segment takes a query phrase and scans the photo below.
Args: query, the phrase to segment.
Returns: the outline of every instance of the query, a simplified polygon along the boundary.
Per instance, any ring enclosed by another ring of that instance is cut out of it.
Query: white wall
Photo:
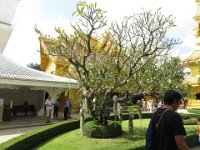
[[[0,89],[0,99],[4,99],[4,105],[10,105],[11,101],[13,102],[12,105],[23,105],[24,103],[24,101],[28,101],[28,104],[33,105],[34,105],[36,109],[36,114],[38,114],[38,111],[41,116],[42,114],[41,110],[43,110],[43,106],[44,100],[43,94],[44,92],[40,90],[32,90],[26,87],[21,87],[23,88],[15,89]]]

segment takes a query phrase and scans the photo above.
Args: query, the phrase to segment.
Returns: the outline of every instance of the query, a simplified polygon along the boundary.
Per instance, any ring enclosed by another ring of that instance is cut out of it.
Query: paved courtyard
[[[21,116],[13,118],[12,117],[11,121],[8,121],[0,123],[0,143],[6,142],[7,141],[13,138],[21,135],[27,132],[27,131],[31,131],[36,129],[42,126],[48,125],[50,124],[46,123],[46,117],[27,116],[26,116]],[[63,121],[63,117],[59,117],[51,120],[51,124],[58,122]],[[79,118],[79,114],[72,114],[72,119],[77,119]]]

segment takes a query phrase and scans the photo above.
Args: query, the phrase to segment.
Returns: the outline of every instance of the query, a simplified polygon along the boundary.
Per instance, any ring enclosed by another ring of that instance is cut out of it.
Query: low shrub
[[[15,138],[8,141],[4,143],[0,144],[0,149],[13,150],[19,150],[17,149],[24,150],[30,149],[32,148],[53,137],[54,137],[59,134],[64,133],[71,130],[79,128],[80,124],[80,121],[78,120],[74,120],[76,121],[65,121],[55,124],[49,125],[27,133]]]
[[[94,138],[106,138],[120,136],[122,133],[122,128],[120,124],[118,123],[113,122],[115,121],[108,120],[108,124],[107,126],[103,126],[99,125],[98,121],[94,120],[90,121],[89,121],[84,124],[83,130],[83,134],[86,136]]]
[[[192,135],[187,135],[186,138],[186,142],[189,147],[194,147],[199,145],[198,140],[198,136],[194,134],[190,134]]]
[[[194,118],[192,119],[183,120],[183,124],[186,125],[196,125],[197,123],[197,119]]]
[[[142,118],[151,118],[153,114],[154,113],[143,113],[142,116]],[[128,113],[124,113],[123,116],[123,120],[128,120],[129,118],[129,114]],[[110,120],[114,120],[114,115],[111,115],[107,118]],[[138,113],[136,114],[134,114],[134,119],[139,119],[139,117]],[[117,118],[118,120],[118,117]]]
[[[183,120],[186,120],[191,119],[191,116],[188,114],[180,113],[181,116]]]

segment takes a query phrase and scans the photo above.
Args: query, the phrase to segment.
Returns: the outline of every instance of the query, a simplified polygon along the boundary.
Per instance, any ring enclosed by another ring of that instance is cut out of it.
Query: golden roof
[[[193,52],[188,58],[183,61],[183,62],[187,63],[185,62],[195,62],[200,61],[200,50],[197,50],[193,51]]]
[[[183,82],[183,84],[193,86],[199,86],[200,84],[200,76],[194,76],[196,77],[192,77],[186,78]]]
[[[198,2],[199,4],[200,0],[196,0],[197,4]]]

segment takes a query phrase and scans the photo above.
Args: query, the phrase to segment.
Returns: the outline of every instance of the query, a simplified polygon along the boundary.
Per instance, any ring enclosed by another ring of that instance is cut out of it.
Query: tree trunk
[[[120,112],[118,115],[119,121],[122,126],[123,117],[122,113]]]
[[[132,135],[133,133],[134,125],[133,127],[133,122],[134,114],[133,113],[129,113],[129,130],[128,131],[129,135]]]
[[[141,127],[142,125],[142,107],[139,107],[138,116],[139,114],[139,121]]]
[[[84,118],[84,109],[82,107],[80,110],[80,132],[83,137],[83,132]]]

